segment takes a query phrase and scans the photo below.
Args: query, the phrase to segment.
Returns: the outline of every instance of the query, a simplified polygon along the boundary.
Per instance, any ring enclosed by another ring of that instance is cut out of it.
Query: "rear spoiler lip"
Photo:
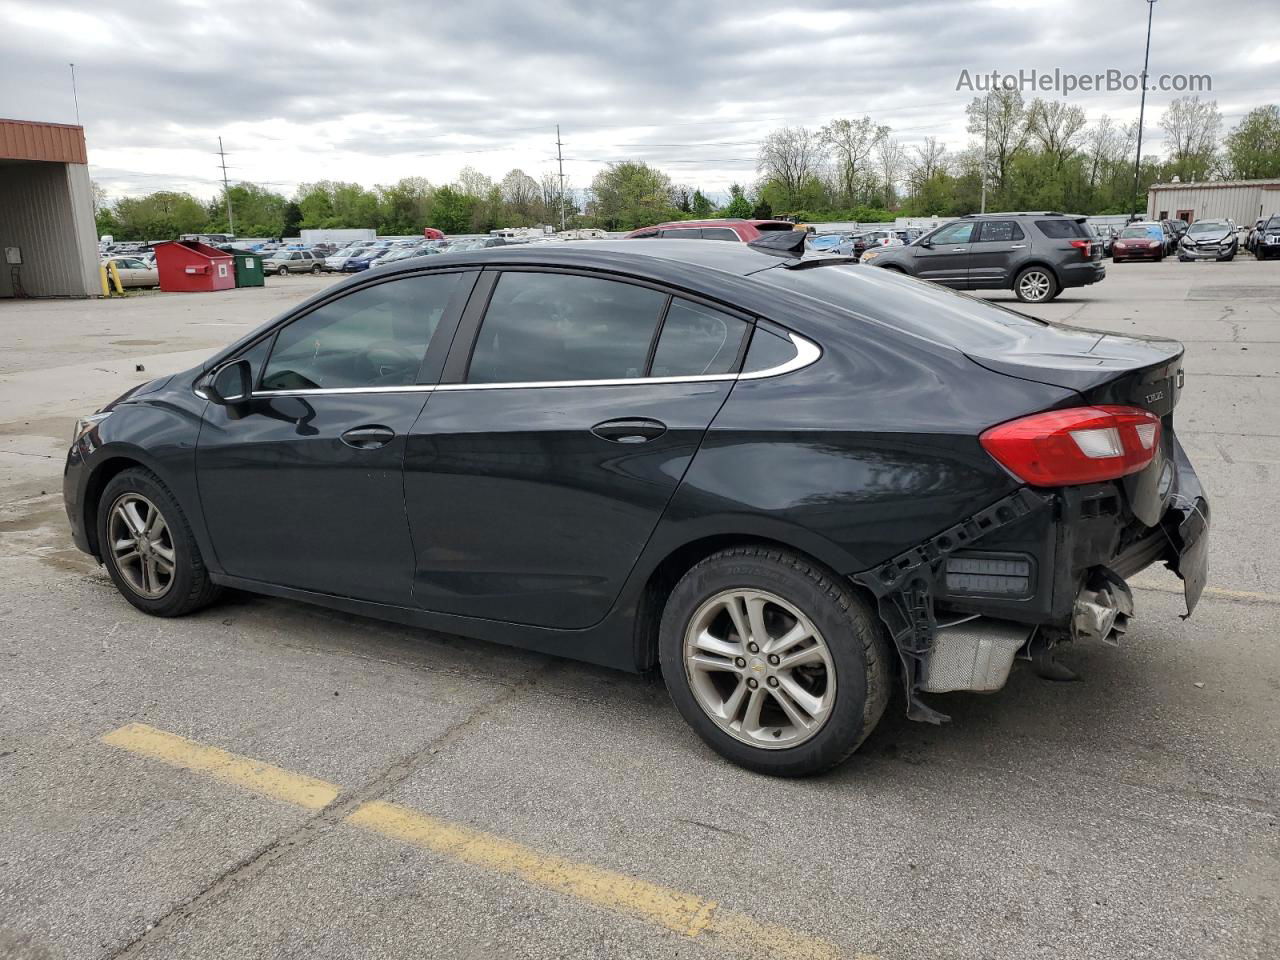
[[[965,351],[965,356],[974,363],[994,373],[1032,382],[1068,389],[1083,394],[1109,383],[1129,373],[1139,370],[1154,370],[1164,372],[1166,376],[1176,374],[1185,354],[1185,348],[1179,341],[1162,341],[1175,345],[1177,350],[1163,359],[1148,363],[1136,362],[1126,367],[1109,366],[1083,367],[1049,367],[1032,362],[1033,355],[1026,355],[1026,362],[1018,362],[1016,353],[1006,358],[991,357]]]

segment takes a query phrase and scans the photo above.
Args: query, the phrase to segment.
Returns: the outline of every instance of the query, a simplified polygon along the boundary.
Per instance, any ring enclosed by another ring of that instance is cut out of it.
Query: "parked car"
[[[1280,215],[1272,215],[1260,229],[1258,238],[1255,244],[1255,257],[1259,260],[1266,260],[1280,257]]]
[[[395,247],[383,256],[374,261],[373,265],[380,268],[389,264],[416,257],[436,254],[440,252],[437,248],[424,241],[418,243],[408,244]]]
[[[1083,217],[1050,212],[1042,213],[997,213],[966,216],[941,226],[908,245],[867,249],[861,261],[960,289],[1012,289],[1020,301],[1037,303],[1052,300],[1065,288],[1097,283],[1105,277],[1101,246],[1095,243]]]
[[[795,224],[787,221],[726,218],[715,219],[668,222],[632,231],[626,238],[700,239],[723,240],[747,243],[760,238],[765,232],[788,231],[795,229]]]
[[[1090,223],[1088,225],[1095,238],[1095,242],[1101,244],[1104,258],[1110,257],[1112,253],[1112,248],[1116,232],[1114,227],[1103,224],[1094,224]]]
[[[816,254],[827,254],[849,256],[855,256],[855,244],[850,236],[838,234],[825,234],[821,235],[812,235],[807,238],[806,247],[807,251]]]
[[[1112,261],[1118,263],[1126,260],[1145,259],[1160,262],[1166,254],[1167,233],[1159,222],[1151,221],[1147,222],[1139,221],[1126,225],[1113,243],[1112,252]]]
[[[264,273],[273,273],[284,276],[290,273],[303,273],[320,274],[324,268],[324,261],[311,252],[304,250],[276,250],[264,256],[262,262]]]
[[[1190,226],[1179,241],[1178,258],[1182,263],[1197,259],[1233,260],[1238,250],[1238,238],[1234,221],[1228,220],[1200,220]]]
[[[392,252],[393,248],[388,246],[367,248],[346,259],[341,268],[341,272],[348,273],[361,272],[367,270],[375,263]]]
[[[159,287],[159,273],[154,262],[148,262],[139,257],[132,257],[117,256],[107,258],[103,264],[114,263],[122,287],[127,288]]]
[[[1188,610],[1195,608],[1205,578],[1210,506],[1173,426],[1184,357],[1180,343],[1056,326],[892,272],[834,259],[805,260],[736,243],[543,243],[410,261],[348,279],[264,325],[192,369],[136,387],[78,423],[64,470],[64,499],[76,546],[101,560],[124,599],[148,614],[176,617],[208,605],[227,586],[632,670],[660,669],[678,710],[715,751],[758,772],[809,775],[843,761],[876,726],[897,684],[915,720],[946,719],[925,697],[949,691],[1000,689],[1020,649],[1045,673],[1056,642],[1109,639],[1134,612],[1125,578],[1163,561],[1184,577]]]

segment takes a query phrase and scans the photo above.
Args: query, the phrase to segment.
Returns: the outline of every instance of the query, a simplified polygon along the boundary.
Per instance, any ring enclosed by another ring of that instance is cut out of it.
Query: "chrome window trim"
[[[785,363],[760,371],[727,374],[560,381],[487,383],[470,384],[466,383],[429,385],[417,384],[377,387],[311,388],[312,389],[253,391],[252,397],[282,397],[390,393],[428,393],[438,391],[451,391],[530,389],[694,383],[766,379],[784,375],[811,365],[821,357],[822,351],[818,344],[789,331],[789,338],[796,349],[796,355]]]

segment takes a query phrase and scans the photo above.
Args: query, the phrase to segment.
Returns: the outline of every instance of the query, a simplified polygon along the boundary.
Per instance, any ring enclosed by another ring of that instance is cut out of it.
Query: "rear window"
[[[1066,218],[1054,219],[1037,220],[1036,224],[1041,233],[1047,237],[1054,239],[1066,239],[1083,238],[1088,239],[1090,235],[1084,223]]]
[[[788,231],[794,229],[794,225],[787,222],[782,222],[778,223],[761,223],[755,225],[758,230],[762,232],[777,231]]]
[[[776,267],[754,274],[753,278],[794,293],[810,297],[938,343],[963,350],[1013,344],[1049,324],[934,284],[865,265],[834,264],[803,270]]]
[[[1162,238],[1162,230],[1157,226],[1148,226],[1144,227],[1126,227],[1121,234],[1121,238],[1127,239]]]

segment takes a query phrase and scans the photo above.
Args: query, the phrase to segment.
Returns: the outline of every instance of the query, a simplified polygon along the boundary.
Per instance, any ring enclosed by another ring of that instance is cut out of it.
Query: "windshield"
[[[1141,238],[1152,238],[1159,239],[1161,236],[1161,228],[1154,226],[1145,226],[1143,227],[1128,227],[1122,232],[1121,237],[1126,239]]]
[[[1217,221],[1200,221],[1190,227],[1188,233],[1193,235],[1202,234],[1210,234],[1219,233],[1226,229],[1227,225],[1223,222]]]
[[[1030,331],[1044,328],[1048,324],[928,282],[896,275],[890,271],[853,264],[842,264],[799,270],[776,267],[757,272],[753,277],[771,285],[814,298],[938,343],[962,349],[1007,345],[1023,340]]]
[[[1280,230],[1280,216],[1273,216],[1266,224],[1265,229],[1269,231],[1275,231]]]

